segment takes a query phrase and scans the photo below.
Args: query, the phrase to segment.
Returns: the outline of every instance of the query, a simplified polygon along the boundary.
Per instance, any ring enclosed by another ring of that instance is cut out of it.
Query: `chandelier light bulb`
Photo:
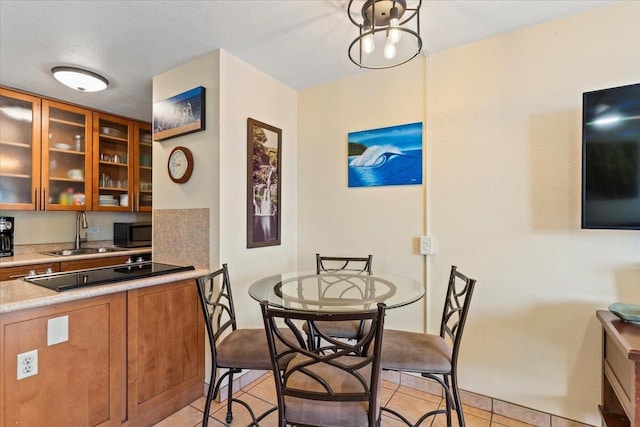
[[[375,49],[374,35],[372,33],[365,36],[362,40],[362,49],[364,53],[368,54],[372,53]],[[365,18],[363,27],[365,32],[370,31],[374,28],[373,27],[370,21]]]
[[[387,59],[393,59],[396,55],[396,47],[389,34],[386,39],[386,41],[384,51],[384,57]]]
[[[393,6],[390,13],[391,18],[389,22],[389,34],[390,40],[394,43],[398,43],[401,39],[402,33],[399,29],[399,25],[398,8]]]
[[[369,34],[362,39],[362,48],[364,53],[368,54],[372,53],[375,49],[375,44],[373,36],[373,34]]]

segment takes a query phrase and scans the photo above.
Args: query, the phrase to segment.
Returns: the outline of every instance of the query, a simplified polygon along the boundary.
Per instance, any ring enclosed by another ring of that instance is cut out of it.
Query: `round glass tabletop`
[[[281,308],[306,311],[320,311],[325,312],[375,310],[378,302],[386,303],[388,309],[398,307],[412,303],[423,297],[424,289],[421,283],[407,277],[388,273],[377,273],[369,274],[365,272],[343,271],[323,272],[318,274],[314,271],[293,272],[274,275],[256,281],[249,289],[250,296],[258,301],[267,301],[269,305]]]

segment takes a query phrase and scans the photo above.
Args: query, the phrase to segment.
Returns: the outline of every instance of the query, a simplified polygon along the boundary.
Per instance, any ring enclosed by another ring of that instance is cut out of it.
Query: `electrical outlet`
[[[94,234],[99,233],[101,229],[100,228],[99,226],[94,226],[89,228],[89,233]]]
[[[21,379],[36,375],[38,372],[38,349],[18,354],[17,357],[17,380],[21,380]]]

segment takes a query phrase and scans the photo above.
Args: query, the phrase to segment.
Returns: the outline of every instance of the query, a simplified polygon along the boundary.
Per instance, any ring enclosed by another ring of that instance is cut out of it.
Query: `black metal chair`
[[[197,279],[196,281],[207,332],[211,353],[212,362],[210,382],[205,405],[202,426],[206,427],[208,423],[211,401],[217,397],[223,380],[228,376],[228,389],[226,422],[230,423],[233,419],[232,406],[233,401],[242,405],[249,411],[255,425],[267,415],[277,408],[272,408],[257,418],[248,404],[239,399],[233,398],[233,376],[244,369],[271,370],[272,366],[265,332],[263,328],[248,329],[237,329],[236,319],[227,264],[223,264],[221,269]],[[216,380],[218,369],[227,369],[227,371]]]
[[[420,425],[424,420],[432,415],[441,414],[446,414],[447,426],[451,427],[451,412],[455,409],[460,427],[465,426],[457,378],[457,363],[462,335],[467,317],[474,288],[476,281],[458,272],[456,266],[452,266],[443,311],[439,335],[418,333],[396,330],[385,330],[383,340],[382,361],[382,369],[387,370],[418,373],[425,377],[437,382],[442,386],[447,408],[428,412],[416,422],[415,426]],[[384,410],[392,413],[400,418],[408,425],[412,425],[405,417],[393,410],[386,408]]]
[[[316,273],[320,274],[324,272],[350,271],[361,272],[371,275],[372,255],[365,257],[345,257],[323,256],[316,254]],[[336,322],[329,321],[325,322],[317,322],[316,326],[322,328],[324,332],[333,337],[348,339],[355,339],[363,334],[365,326],[365,322]],[[307,333],[309,348],[316,348],[320,345],[319,340],[319,335],[306,324],[303,329]]]
[[[353,271],[362,271],[371,274],[372,259],[372,255],[368,255],[367,257],[344,257],[322,256],[320,254],[316,254],[316,269],[317,275],[324,271],[325,272],[333,272],[342,270]]]
[[[381,377],[380,360],[384,318],[386,306],[380,302],[376,310],[355,312],[325,313],[296,311],[271,308],[265,301],[261,305],[272,362],[278,402],[278,426],[283,427],[288,424],[299,426],[348,426],[359,427],[380,425],[381,418]],[[372,326],[356,341],[346,341],[334,338],[318,330],[324,346],[314,351],[307,349],[304,334],[295,326],[301,322],[310,323],[330,320],[335,321],[369,321]],[[283,365],[283,359],[293,356],[282,371],[276,368]],[[292,338],[284,332],[291,332],[296,338]]]

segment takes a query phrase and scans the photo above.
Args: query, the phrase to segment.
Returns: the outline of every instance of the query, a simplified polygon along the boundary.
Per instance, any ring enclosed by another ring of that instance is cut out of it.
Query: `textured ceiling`
[[[158,1],[0,1],[0,84],[143,120],[151,120],[151,94],[152,78],[194,58],[221,48],[295,89],[302,89],[364,72],[349,61],[346,48],[358,32],[346,16],[347,0],[300,0]],[[421,12],[422,33],[425,52],[432,53],[606,4],[614,0],[424,0]],[[61,85],[51,77],[50,70],[55,65],[79,66],[98,72],[112,82],[108,90],[98,93],[78,93]]]

